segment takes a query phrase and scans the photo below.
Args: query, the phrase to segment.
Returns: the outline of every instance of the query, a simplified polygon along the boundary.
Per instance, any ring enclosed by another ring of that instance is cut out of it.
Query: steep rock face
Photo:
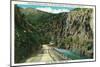
[[[92,25],[91,27],[92,21],[91,23],[92,19],[93,11],[92,9],[81,8],[83,9],[78,9],[78,10],[76,9],[66,14],[66,21],[65,19],[66,23],[65,23],[63,19],[62,23],[61,21],[62,25],[60,25],[64,27],[60,28],[62,27],[59,28],[62,29],[62,39],[61,37],[60,42],[61,44],[57,46],[61,47],[64,46],[65,49],[68,49],[81,55],[84,55],[90,57],[88,58],[92,58],[93,56],[93,34]],[[64,16],[62,17],[64,18]],[[65,26],[63,25],[65,24]],[[59,39],[58,40],[59,42]]]

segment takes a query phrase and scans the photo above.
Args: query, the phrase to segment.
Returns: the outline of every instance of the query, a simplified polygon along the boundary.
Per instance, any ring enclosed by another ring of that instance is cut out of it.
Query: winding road
[[[53,62],[54,60],[52,56],[49,54],[53,54],[51,50],[51,49],[52,48],[47,45],[43,45],[42,48],[43,51],[39,52],[36,56],[33,56],[27,59],[26,61],[27,63],[30,62]],[[57,58],[56,57],[56,59],[57,59]],[[58,60],[59,60],[59,59],[58,58]]]

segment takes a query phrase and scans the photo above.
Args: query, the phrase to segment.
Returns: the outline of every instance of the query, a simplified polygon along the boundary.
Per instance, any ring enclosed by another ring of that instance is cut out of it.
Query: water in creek
[[[82,56],[73,52],[69,50],[61,49],[56,48],[54,49],[65,56],[63,57],[67,57],[73,60],[78,59],[88,59],[88,57],[84,56]]]

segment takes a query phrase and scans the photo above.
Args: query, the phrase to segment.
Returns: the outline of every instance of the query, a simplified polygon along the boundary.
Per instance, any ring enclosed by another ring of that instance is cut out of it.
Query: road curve
[[[42,45],[42,48],[43,52],[41,53],[39,53],[35,56],[33,56],[27,59],[26,61],[27,63],[30,62],[53,62],[54,60],[50,55],[49,49],[50,51],[51,48],[47,45]]]

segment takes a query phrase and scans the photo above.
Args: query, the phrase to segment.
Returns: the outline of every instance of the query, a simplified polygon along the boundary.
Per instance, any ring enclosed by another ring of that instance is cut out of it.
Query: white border
[[[95,22],[96,24],[95,19],[95,6],[91,6],[83,5],[85,6],[81,5],[69,4],[59,4],[55,3],[57,4],[53,3],[55,4],[51,3],[42,3],[38,2],[40,3],[34,2],[21,2],[17,1],[19,2],[15,1],[12,1],[11,4],[11,10],[12,8],[11,13],[12,11],[11,15],[12,19],[11,17],[12,24],[11,22],[12,27],[11,25],[12,30],[11,28],[11,35],[12,33],[11,38],[12,36],[11,41],[12,39],[11,44],[12,48],[11,46],[11,54],[12,52],[11,56],[11,60],[12,58],[11,63],[12,65],[10,66],[14,66],[25,65],[32,65],[36,64],[34,65],[41,64],[49,64],[49,63],[41,62],[35,63],[23,63],[15,64],[14,61],[14,33],[15,35],[14,29],[15,25],[14,27],[14,19],[15,21],[14,16],[14,4],[24,4],[37,5],[41,5],[46,6],[44,5],[48,6],[46,5],[51,6],[68,6],[66,7],[71,6],[75,6],[83,8],[93,8],[94,12],[93,13],[93,28],[94,34],[93,32],[94,36],[94,54],[93,52],[94,56],[93,54],[94,58],[93,59],[89,59],[77,60],[61,61],[61,62],[58,61],[57,63],[63,63],[67,62],[65,63],[70,62],[79,62],[83,61],[81,62],[90,61],[95,61],[96,60],[95,57],[96,59],[95,54],[95,47],[96,47],[95,43],[96,45],[95,40],[95,31],[96,33],[95,28]],[[51,64],[52,64],[51,62],[50,65]]]

